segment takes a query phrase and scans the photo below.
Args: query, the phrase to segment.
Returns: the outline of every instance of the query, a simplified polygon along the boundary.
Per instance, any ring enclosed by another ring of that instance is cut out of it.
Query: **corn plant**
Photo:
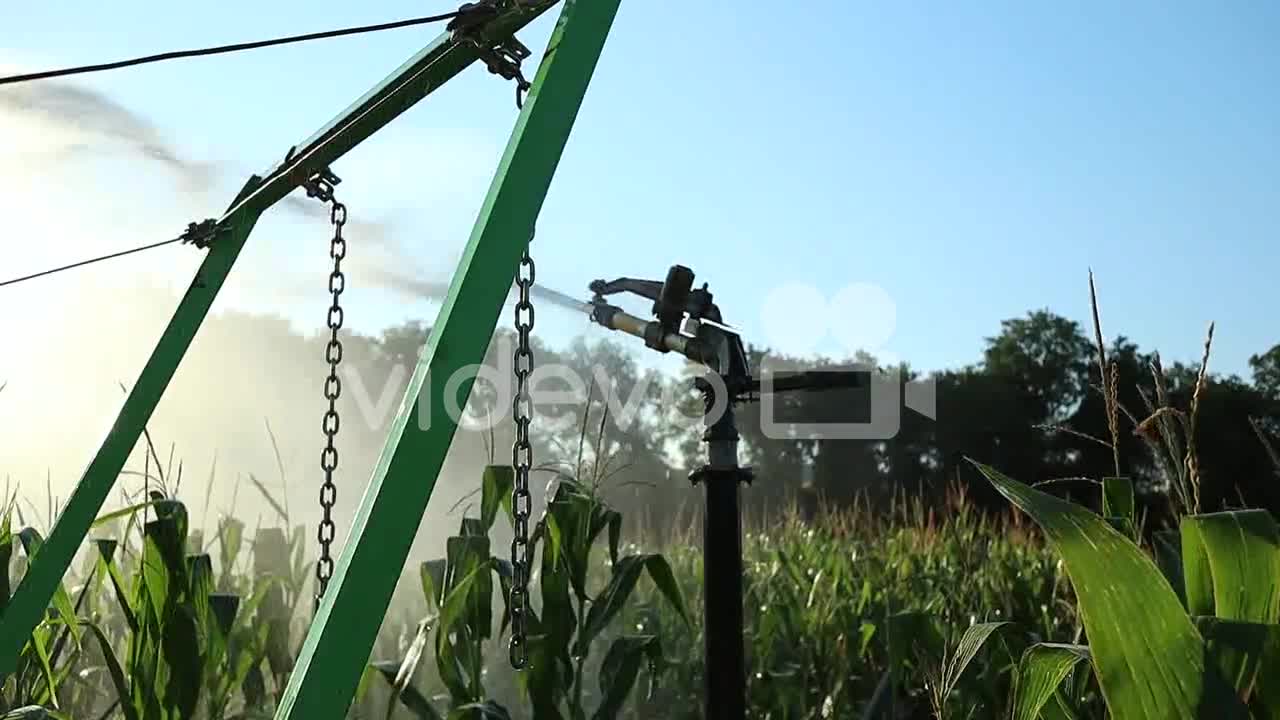
[[[1035,520],[1063,560],[1076,592],[1087,644],[1032,646],[1020,659],[1014,717],[1034,718],[1049,712],[1071,712],[1075,700],[1070,688],[1061,684],[1076,666],[1086,663],[1093,671],[1111,717],[1120,719],[1157,717],[1280,718],[1280,713],[1280,619],[1280,524],[1266,511],[1246,510],[1183,516],[1178,535],[1182,565],[1180,574],[1163,573],[1156,562],[1116,526],[1085,508],[1028,487],[987,466],[975,463],[988,480],[1012,503]]]
[[[90,591],[90,583],[85,583],[74,604],[64,585],[59,584],[45,621],[36,628],[20,655],[17,669],[0,687],[0,711],[12,713],[17,717],[60,717],[59,689],[67,680],[75,664],[81,629],[76,617],[77,608],[83,604]],[[44,538],[31,526],[13,533],[11,502],[0,513],[0,614],[4,611],[11,594],[10,567],[19,549],[28,563],[38,552]]]
[[[613,638],[593,675],[585,673],[595,642],[628,605],[641,574],[647,574],[658,592],[687,628],[690,621],[682,595],[666,557],[653,553],[619,554],[622,515],[605,504],[588,488],[568,478],[561,478],[533,535],[533,545],[540,553],[539,587],[542,613],[532,618],[531,666],[526,685],[535,720],[563,717],[562,710],[571,718],[586,717],[588,697],[597,696],[593,718],[600,720],[616,717],[635,685],[642,667],[647,667],[652,689],[664,667],[664,656],[660,637],[650,633],[622,633]],[[596,544],[606,530],[610,573],[598,590],[591,587],[588,571]],[[586,685],[588,677],[598,678],[598,692],[591,692]]]
[[[1007,621],[1035,639],[1072,639],[1076,626],[1072,595],[1058,562],[1032,529],[1009,515],[987,516],[974,509],[958,487],[936,508],[918,499],[900,499],[889,514],[864,505],[825,512],[810,522],[791,512],[768,525],[749,526],[744,538],[748,712],[751,717],[806,720],[918,717],[929,713],[943,658],[972,624]],[[667,660],[665,680],[652,698],[637,697],[629,718],[699,718],[704,675],[700,603],[693,603],[692,632],[646,587],[620,625],[661,636]],[[984,717],[998,717],[1013,678],[985,649],[953,687],[948,706]],[[695,548],[660,544],[668,549],[682,594],[693,599],[700,594],[701,555]],[[672,539],[652,539],[652,543],[674,543]]]
[[[99,519],[94,527],[110,529],[120,518],[127,518],[124,535],[92,542],[89,579],[82,587],[69,615],[82,632],[75,678],[101,678],[89,687],[94,693],[78,705],[77,717],[122,717],[128,720],[168,720],[266,717],[270,712],[261,671],[269,657],[274,619],[260,609],[281,583],[280,578],[258,576],[248,597],[218,590],[209,554],[189,551],[195,544],[188,531],[185,505],[155,492],[147,503],[130,506]],[[138,525],[137,519],[144,508],[154,512],[154,519]],[[69,683],[62,683],[51,696],[66,698]],[[57,630],[57,624],[50,619],[37,632]],[[140,548],[130,547],[134,528],[140,536]]]
[[[530,613],[530,667],[522,679],[523,694],[535,719],[588,717],[604,720],[617,718],[645,665],[654,681],[664,665],[660,638],[654,634],[607,633],[628,604],[641,575],[646,573],[674,611],[687,622],[687,612],[669,563],[659,554],[619,555],[622,516],[573,480],[562,477],[531,537],[531,557],[542,558],[536,577],[542,611]],[[501,508],[511,514],[510,495],[514,475],[509,467],[489,466],[483,477],[480,518],[463,518],[459,535],[448,539],[446,557],[421,565],[422,585],[431,613],[420,621],[417,635],[402,661],[373,665],[394,688],[395,698],[419,718],[510,718],[509,710],[485,692],[486,643],[492,639],[494,581],[496,577],[503,600],[509,600],[512,573],[509,561],[491,555],[488,534]],[[437,676],[446,690],[444,712],[409,683],[432,638]],[[588,572],[593,552],[606,532],[610,578],[593,586]],[[605,655],[588,669],[594,647],[610,639]],[[505,633],[510,621],[509,605],[504,604],[498,635]],[[590,677],[598,678],[598,691],[587,687]]]
[[[484,472],[482,484],[482,509],[480,518],[463,518],[458,536],[447,538],[445,558],[423,562],[420,567],[420,582],[429,613],[418,621],[413,639],[401,660],[375,662],[370,666],[389,683],[392,692],[386,715],[390,719],[398,702],[417,718],[444,718],[435,703],[414,686],[413,681],[432,639],[437,677],[445,687],[448,717],[506,718],[510,715],[501,704],[488,696],[485,687],[486,644],[491,638],[493,629],[492,602],[495,575],[507,597],[511,572],[509,563],[491,554],[489,534],[501,506],[508,505],[513,476],[510,467],[489,467]],[[509,619],[504,614],[503,629]]]

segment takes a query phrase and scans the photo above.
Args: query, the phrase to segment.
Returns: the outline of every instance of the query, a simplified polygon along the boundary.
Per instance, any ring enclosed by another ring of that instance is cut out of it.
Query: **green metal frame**
[[[425,353],[409,387],[325,599],[307,637],[299,663],[277,717],[340,718],[345,714],[457,424],[443,410],[443,385],[454,371],[482,358],[620,0],[565,0],[564,8]],[[479,48],[446,32],[263,175],[251,178],[219,221],[207,255],[104,440],[0,618],[0,682],[14,671],[19,655],[48,605],[261,214],[479,58]],[[483,40],[503,41],[553,6],[557,0],[513,0],[483,29]],[[431,410],[432,425],[420,429],[409,422],[420,391]]]
[[[447,412],[446,387],[454,374],[481,363],[570,132],[620,0],[567,0],[471,235],[429,341],[404,394],[389,437],[362,501],[329,587],[311,625],[276,719],[319,720],[344,718],[365,667],[457,426],[457,420]],[[469,395],[473,381],[462,382],[461,402]]]

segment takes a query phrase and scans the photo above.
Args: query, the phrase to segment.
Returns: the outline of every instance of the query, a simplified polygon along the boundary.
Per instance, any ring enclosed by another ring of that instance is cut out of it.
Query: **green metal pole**
[[[329,587],[310,629],[276,716],[277,720],[341,720],[347,713],[457,427],[457,418],[450,416],[445,398],[450,377],[483,361],[499,315],[621,0],[567,0],[535,79],[527,103],[516,124],[426,348],[409,383]],[[461,401],[468,396],[473,382],[462,382]]]
[[[449,80],[479,59],[479,49],[469,41],[445,33],[409,60],[260,177],[252,178],[218,222],[218,233],[202,265],[126,399],[124,405],[5,610],[0,617],[0,684],[14,671],[23,647],[45,614],[49,603],[95,519],[225,280],[258,218],[263,212]],[[475,35],[483,42],[504,40],[552,7],[557,0],[512,0]]]
[[[94,520],[159,400],[207,313],[258,218],[258,214],[247,208],[228,217],[226,227],[230,229],[211,248],[135,384],[131,389],[115,421],[59,516],[47,539],[33,560],[0,619],[0,683],[15,671],[17,660],[33,631],[44,616],[50,600]]]

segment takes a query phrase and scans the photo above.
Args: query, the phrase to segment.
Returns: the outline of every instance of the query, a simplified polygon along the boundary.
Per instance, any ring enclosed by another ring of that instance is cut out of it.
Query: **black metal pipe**
[[[744,626],[742,548],[738,485],[741,479],[735,469],[712,469],[701,478],[705,486],[703,585],[704,594],[705,670],[705,720],[745,720],[746,671],[744,645]]]
[[[750,481],[751,473],[738,465],[738,435],[734,418],[734,403],[730,400],[718,416],[711,416],[716,404],[714,385],[703,381],[694,381],[702,393],[706,412],[704,440],[708,443],[708,462],[692,475],[693,482],[705,485],[703,532],[704,659],[704,720],[745,720],[746,692],[746,668],[744,644],[744,603],[741,517],[739,503],[739,483]]]

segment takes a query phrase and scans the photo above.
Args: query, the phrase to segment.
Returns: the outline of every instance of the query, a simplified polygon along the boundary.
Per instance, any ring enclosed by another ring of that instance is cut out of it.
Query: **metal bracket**
[[[211,218],[202,221],[189,223],[186,230],[179,236],[183,244],[191,244],[200,249],[205,249],[209,247],[220,230],[217,220]]]
[[[516,104],[518,108],[523,109],[524,95],[532,86],[522,73],[521,62],[531,56],[531,51],[512,35],[505,42],[487,48],[480,44],[479,56],[491,73],[516,82]]]
[[[326,167],[313,175],[306,181],[302,185],[309,197],[318,199],[326,203],[332,200],[336,185],[341,184],[341,179]]]
[[[688,478],[691,485],[695,487],[714,480],[732,480],[748,486],[752,485],[755,478],[755,469],[748,467],[726,468],[713,468],[709,466],[702,466],[689,474]]]
[[[460,14],[451,21],[447,29],[454,34],[455,40],[471,42],[479,51],[478,56],[485,64],[489,72],[510,81],[516,81],[516,103],[518,108],[523,108],[524,94],[531,88],[531,84],[523,75],[521,62],[531,56],[531,51],[512,35],[498,42],[486,39],[480,31],[488,22],[500,13],[498,0],[483,0],[479,2],[465,4],[459,9]]]
[[[447,31],[454,34],[455,39],[461,39],[465,37],[474,37],[474,32],[499,15],[500,11],[498,4],[495,0],[480,0],[479,2],[467,3],[460,6],[457,14],[446,27]]]

